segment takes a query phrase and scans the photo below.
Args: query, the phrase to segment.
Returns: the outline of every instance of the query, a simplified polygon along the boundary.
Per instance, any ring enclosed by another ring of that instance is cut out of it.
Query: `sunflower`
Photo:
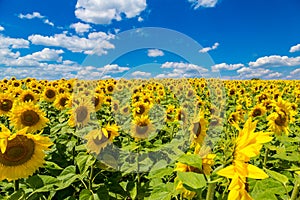
[[[28,132],[34,132],[43,129],[49,121],[45,116],[44,112],[40,110],[39,106],[34,104],[33,102],[28,102],[24,103],[21,103],[13,107],[13,108],[9,116],[11,121],[14,126],[14,128],[18,130],[28,127]]]
[[[139,101],[140,102],[137,102],[132,105],[133,107],[133,115],[134,117],[148,114],[148,112],[150,108],[148,104],[144,103]]]
[[[282,113],[274,112],[267,117],[269,129],[275,133],[275,134],[280,135],[283,131],[286,134],[288,134],[289,130],[288,128],[289,122],[288,116],[286,114]]]
[[[192,124],[189,129],[191,134],[192,144],[195,145],[198,143],[198,144],[202,144],[206,135],[206,133],[208,121],[205,119],[203,111],[202,113],[201,111],[199,115],[192,123]]]
[[[43,94],[44,101],[45,100],[48,102],[53,102],[55,100],[57,93],[56,88],[55,88],[51,86],[48,86],[44,89]]]
[[[111,125],[109,124],[105,127],[100,129],[96,129],[89,132],[85,137],[86,141],[87,139],[87,145],[86,143],[87,149],[91,152],[95,152],[93,153],[99,154],[103,148],[105,148],[108,144],[112,143],[114,138],[119,135],[118,132],[118,126],[114,125],[116,124]]]
[[[30,90],[22,90],[24,91],[20,94],[19,98],[21,102],[27,102],[32,101],[33,103],[37,103],[38,99],[38,95],[32,91]]]
[[[100,110],[102,106],[104,98],[104,95],[101,93],[95,93],[93,97],[92,98],[92,102],[95,108],[95,110],[96,112]]]
[[[9,94],[4,93],[0,93],[0,115],[4,115],[8,114],[11,110],[13,106],[14,102],[14,98]]]
[[[7,144],[8,143],[8,139],[10,135],[11,134],[9,129],[7,128],[2,124],[0,126],[0,151],[3,155],[5,153]]]
[[[132,136],[137,139],[144,139],[148,138],[149,134],[154,130],[153,126],[148,116],[144,115],[140,115],[142,116],[135,117],[132,124],[131,129]]]
[[[25,128],[12,135],[11,134],[7,140],[4,152],[0,152],[0,181],[6,179],[9,181],[16,180],[22,178],[26,178],[34,173],[38,168],[43,166],[45,154],[44,151],[49,149],[52,144],[49,138],[40,135],[26,134],[27,128]]]
[[[73,106],[69,112],[69,114],[71,114],[69,121],[69,125],[72,127],[79,126],[83,126],[87,125],[90,119],[90,115],[92,111],[94,111],[93,103],[85,98],[80,98],[82,99],[76,99],[76,102]]]
[[[53,104],[55,108],[56,107],[59,110],[63,110],[67,108],[71,107],[70,94],[66,93],[61,94],[57,95],[57,96]]]
[[[255,117],[261,116],[265,114],[266,112],[265,106],[264,108],[262,105],[257,105],[251,110],[250,115],[250,116]]]

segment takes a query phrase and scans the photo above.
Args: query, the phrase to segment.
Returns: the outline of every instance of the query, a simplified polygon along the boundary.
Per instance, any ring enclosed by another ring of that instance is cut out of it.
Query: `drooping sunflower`
[[[24,128],[26,127],[28,128],[28,132],[34,132],[43,129],[49,121],[50,120],[45,117],[45,113],[41,110],[40,109],[38,105],[36,105],[32,102],[28,102],[24,103],[21,103],[13,107],[13,108],[9,116],[12,123],[15,129],[19,130]]]
[[[89,132],[85,137],[86,141],[87,139],[87,143],[86,145],[89,152],[93,152],[94,153],[99,154],[103,148],[105,148],[108,144],[112,143],[114,138],[117,136],[118,136],[118,128],[115,124],[111,125],[109,124],[105,127],[100,129],[96,129]]]
[[[0,115],[6,115],[10,112],[13,107],[14,102],[14,98],[9,94],[5,93],[0,93]]]
[[[149,134],[154,130],[154,128],[148,116],[144,115],[140,115],[142,116],[135,117],[132,124],[131,128],[131,132],[132,136],[136,139],[144,139],[148,138]]]
[[[191,134],[191,136],[192,146],[198,144],[202,144],[206,135],[208,121],[205,119],[204,114],[204,113],[200,111],[200,112],[196,118],[193,121],[189,129]]]
[[[0,181],[7,179],[9,181],[16,180],[22,178],[26,178],[34,173],[38,168],[43,166],[45,154],[44,151],[48,149],[52,144],[49,138],[40,135],[26,134],[27,128],[21,130],[14,134],[10,135],[7,141],[4,152],[0,152]]]
[[[90,113],[94,111],[94,107],[92,103],[89,99],[85,98],[79,98],[81,99],[76,99],[76,103],[74,103],[72,107],[68,113],[71,115],[69,120],[69,124],[71,127],[75,127],[76,126],[81,127],[87,125],[90,119]]]

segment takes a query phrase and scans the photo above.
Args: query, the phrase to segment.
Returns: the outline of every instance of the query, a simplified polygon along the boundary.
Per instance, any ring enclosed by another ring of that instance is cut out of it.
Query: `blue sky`
[[[95,0],[26,0],[22,1],[10,0],[0,0],[0,78],[15,76],[18,78],[33,77],[40,79],[78,78],[91,79],[116,77],[142,78],[156,77],[160,78],[171,77],[217,76],[223,79],[250,79],[256,77],[264,79],[299,79],[300,73],[300,0],[254,0],[250,1],[232,0]]]

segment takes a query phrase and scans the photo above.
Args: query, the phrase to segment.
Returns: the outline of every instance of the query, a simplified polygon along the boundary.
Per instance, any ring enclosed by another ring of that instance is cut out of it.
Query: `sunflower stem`
[[[297,179],[295,182],[295,184],[292,192],[291,199],[292,200],[296,200],[299,192],[299,188],[300,184]]]
[[[140,187],[140,180],[141,178],[139,170],[140,171],[139,161],[140,153],[140,147],[137,149],[137,181],[136,190],[136,194],[135,199],[138,200],[138,196]],[[138,144],[140,145],[140,143]]]
[[[14,190],[15,192],[19,190],[19,179],[18,179],[14,181]]]
[[[92,164],[91,168],[89,180],[89,190],[93,189],[92,188],[93,176],[93,166]]]
[[[207,190],[206,200],[213,200],[214,199],[214,195],[216,186],[216,182],[211,182],[213,183],[209,183],[208,186],[208,192]]]
[[[267,161],[268,159],[269,149],[267,148],[265,152],[264,160],[263,163],[263,167],[266,168]]]

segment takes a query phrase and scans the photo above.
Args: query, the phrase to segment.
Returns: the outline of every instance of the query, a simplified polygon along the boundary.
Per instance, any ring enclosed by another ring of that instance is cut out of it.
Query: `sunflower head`
[[[22,178],[26,178],[34,173],[37,169],[43,165],[45,153],[43,152],[46,150],[53,144],[48,137],[37,135],[27,134],[27,127],[10,136],[8,139],[6,147],[5,152],[0,152],[0,169],[1,173],[0,180],[8,179],[8,181],[15,180]]]
[[[192,145],[201,144],[203,143],[206,136],[207,127],[208,121],[205,119],[204,114],[205,113],[201,112],[200,113],[194,120],[191,125],[189,129],[191,134]]]
[[[76,127],[74,126],[81,127],[87,125],[90,120],[90,115],[94,110],[94,108],[91,101],[89,99],[85,98],[79,98],[81,99],[76,99],[76,103],[75,101],[72,107],[68,113],[71,114],[69,121],[69,125],[72,127]]]
[[[36,105],[32,102],[28,102],[24,103],[21,103],[13,107],[12,111],[10,115],[10,119],[15,128],[15,129],[19,130],[27,127],[29,132],[34,132],[43,129],[49,121],[50,120],[45,117],[45,113],[41,110],[40,109],[38,105]]]
[[[134,121],[133,121],[131,129],[132,135],[134,138],[139,139],[144,139],[148,138],[149,134],[153,131],[153,126],[148,116],[144,115],[140,115],[142,116],[135,117]]]
[[[47,86],[44,90],[43,95],[44,100],[46,100],[48,102],[53,102],[55,100],[57,93],[57,89],[55,87],[51,86]]]
[[[3,94],[0,94],[0,115],[5,115],[9,113],[13,107],[14,103],[14,98],[10,95],[5,93],[1,93]]]

